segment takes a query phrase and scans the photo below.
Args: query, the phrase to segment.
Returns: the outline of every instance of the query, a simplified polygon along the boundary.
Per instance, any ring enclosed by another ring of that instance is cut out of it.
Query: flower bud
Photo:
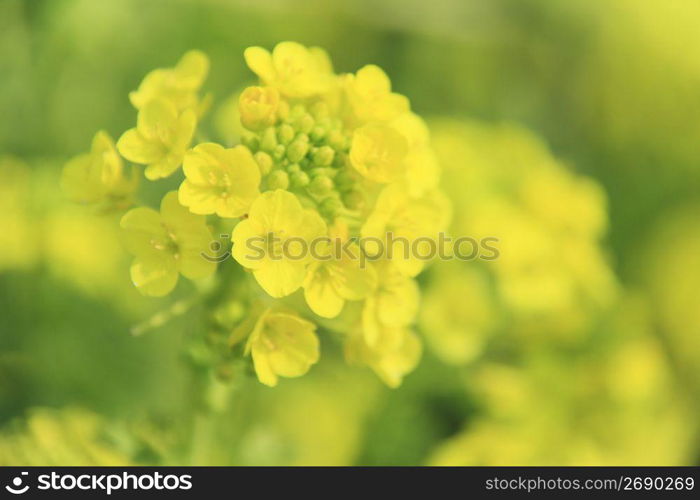
[[[309,185],[310,180],[308,174],[304,172],[300,171],[292,174],[291,177],[291,183],[293,187],[300,188]]]
[[[278,139],[281,144],[287,145],[292,142],[295,136],[295,130],[291,125],[287,124],[283,124],[278,127],[277,135]]]
[[[315,165],[320,166],[328,166],[332,164],[334,158],[335,152],[331,147],[327,146],[323,146],[314,151],[313,157],[313,161]]]
[[[317,125],[312,130],[309,135],[311,140],[317,143],[323,140],[326,135],[327,131],[324,127]]]
[[[272,153],[273,158],[278,161],[284,158],[286,151],[286,149],[284,145],[280,144],[278,144],[274,149]]]
[[[280,170],[274,170],[269,174],[267,178],[267,182],[268,188],[272,190],[277,189],[287,189],[289,186],[289,177],[286,171]]]
[[[302,171],[301,170],[301,166],[299,164],[295,163],[292,163],[288,165],[286,169],[289,174],[291,174]]]
[[[264,152],[260,151],[255,153],[254,157],[260,169],[261,176],[267,175],[273,167],[273,160],[271,156]]]
[[[319,175],[312,180],[308,188],[310,193],[316,196],[322,196],[328,193],[333,189],[334,185],[332,180],[328,177],[324,175]]]
[[[260,130],[275,124],[277,117],[277,111],[280,101],[279,91],[272,87],[263,87],[253,86],[245,89],[241,94],[239,98],[239,109],[242,125],[249,130]]]
[[[308,143],[296,139],[295,141],[291,143],[287,149],[287,158],[292,162],[298,162],[305,157],[309,149]]]

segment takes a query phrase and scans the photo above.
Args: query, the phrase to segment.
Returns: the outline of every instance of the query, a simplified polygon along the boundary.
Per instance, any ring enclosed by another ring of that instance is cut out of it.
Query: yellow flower
[[[480,355],[497,325],[498,315],[493,299],[494,294],[487,274],[477,267],[464,265],[461,261],[438,262],[431,270],[431,277],[427,290],[423,295],[420,311],[420,323],[426,342],[443,362],[458,365],[465,365]]]
[[[246,213],[252,202],[259,196],[260,174],[258,166],[249,150],[244,145],[228,149],[216,143],[202,143],[186,153],[183,164],[183,169],[186,177],[179,189],[179,202],[189,208],[192,213],[205,215],[216,213],[219,217],[232,218],[241,216]]]
[[[346,300],[362,300],[376,287],[377,275],[372,265],[368,263],[362,263],[360,259],[360,247],[356,244],[349,245],[346,253],[342,248],[346,239],[332,234],[330,243],[320,251],[319,259],[313,261],[309,266],[303,286],[305,299],[312,311],[321,317],[330,318],[336,317],[341,312]]]
[[[373,121],[379,121],[384,122],[389,121],[408,111],[410,107],[408,99],[404,96],[391,92],[391,82],[382,69],[375,65],[366,65],[354,75],[346,75],[344,88],[353,117],[352,121],[357,125]]]
[[[239,109],[241,122],[243,126],[250,130],[258,131],[270,126],[274,125],[277,119],[277,111],[280,104],[280,98],[278,90],[273,87],[266,87],[252,86],[245,89],[241,94],[239,98]]]
[[[232,234],[233,246],[233,256],[242,266],[252,269],[254,276],[263,289],[273,297],[281,297],[291,294],[302,285],[310,257],[309,249],[311,241],[326,235],[326,224],[316,211],[304,209],[295,195],[280,189],[263,193],[250,207],[249,217],[237,224]]]
[[[206,225],[204,216],[194,214],[178,203],[177,192],[171,191],[163,198],[159,212],[147,207],[135,208],[126,213],[121,220],[126,247],[136,257],[130,269],[132,281],[142,294],[150,296],[164,296],[176,286],[179,274],[191,279],[203,278],[213,273],[217,265],[202,255],[208,251],[213,238]]]
[[[209,69],[209,61],[206,55],[200,51],[192,50],[183,55],[183,56],[174,68],[162,68],[151,71],[144,79],[137,90],[130,93],[129,98],[134,107],[141,110],[151,101],[155,99],[162,99],[168,101],[179,111],[187,109],[197,110],[200,106],[197,94],[207,76]]]
[[[399,183],[384,187],[378,198],[374,210],[367,219],[362,228],[362,236],[366,238],[377,238],[386,243],[386,257],[392,260],[400,271],[409,276],[416,276],[428,261],[435,257],[440,249],[438,245],[439,232],[445,229],[449,219],[450,209],[448,201],[440,192],[434,191],[417,198],[412,197]]]
[[[268,309],[262,313],[256,322],[246,344],[246,354],[251,354],[257,376],[261,383],[273,387],[277,385],[279,376],[288,377],[297,377],[305,374],[319,359],[319,342],[315,332],[316,326],[312,323],[301,318],[292,313],[278,312],[273,312]]]
[[[380,343],[371,348],[362,335],[351,335],[345,345],[345,355],[348,363],[360,363],[369,366],[380,378],[385,384],[392,388],[400,386],[404,376],[411,372],[417,366],[422,354],[422,344],[414,332],[406,328],[384,328]]]
[[[406,327],[414,321],[418,311],[420,295],[418,286],[414,280],[401,274],[395,265],[389,261],[381,261],[376,264],[376,271],[378,282],[376,289],[366,298],[362,312],[362,330],[365,343],[372,348],[381,344],[385,328],[401,328]]]
[[[35,407],[29,409],[26,416],[4,427],[0,433],[0,466],[64,466],[69,463],[76,466],[90,466],[121,467],[135,465],[125,448],[124,443],[118,436],[122,437],[122,432],[111,433],[116,429],[122,428],[90,411],[75,407],[68,407],[57,409]],[[130,445],[138,444],[129,440]]]
[[[374,124],[370,124],[356,130],[353,135],[350,153],[350,160],[354,168],[363,176],[372,181],[380,183],[387,183],[397,179],[403,170],[403,161],[407,152],[407,143],[405,139],[400,133],[388,126]]]
[[[149,102],[139,111],[137,123],[137,127],[126,131],[118,141],[117,146],[119,153],[127,159],[134,162],[147,165],[145,172],[146,177],[151,180],[167,177],[173,173],[181,164],[186,150],[191,142],[196,125],[196,117],[194,112],[188,109],[179,114],[174,106],[165,100],[154,100]]]
[[[120,207],[128,206],[138,185],[139,179],[134,168],[130,170],[129,175],[125,177],[123,161],[116,151],[112,138],[105,131],[100,131],[94,136],[90,152],[77,156],[69,161],[64,167],[61,178],[61,187],[71,201],[79,203],[92,204],[98,204]]]
[[[305,98],[320,94],[328,90],[332,82],[332,67],[329,59],[325,51],[317,47],[307,48],[300,44],[290,41],[278,43],[271,53],[260,47],[250,47],[245,50],[244,55],[247,65],[261,80],[266,85],[275,87],[285,96],[295,98]]]

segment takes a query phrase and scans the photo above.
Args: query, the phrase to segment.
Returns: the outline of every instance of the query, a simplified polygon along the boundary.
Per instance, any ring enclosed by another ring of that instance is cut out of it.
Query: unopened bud
[[[280,170],[273,170],[267,177],[267,184],[269,189],[287,189],[289,186],[289,177],[286,171]]]

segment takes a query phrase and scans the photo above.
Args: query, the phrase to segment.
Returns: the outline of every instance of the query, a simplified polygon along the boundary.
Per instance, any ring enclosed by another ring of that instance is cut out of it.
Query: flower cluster
[[[205,133],[199,126],[210,102],[199,94],[209,69],[208,59],[199,51],[187,52],[174,68],[153,70],[129,99],[138,112],[136,127],[126,131],[114,145],[103,131],[96,136],[91,153],[71,160],[64,170],[64,186],[74,200],[119,208],[132,199],[137,186],[131,175],[126,175],[122,158],[145,167],[145,177],[150,181],[173,176],[182,178],[178,189],[164,194],[159,211],[146,207],[133,208],[120,219],[126,245],[135,258],[131,267],[132,282],[146,296],[165,296],[175,288],[180,274],[193,281],[215,276],[199,289],[214,296],[210,316],[220,341],[216,342],[220,360],[249,354],[260,382],[274,387],[280,378],[304,375],[319,358],[318,327],[342,335],[347,361],[370,366],[386,384],[395,388],[419,361],[422,346],[412,327],[417,314],[420,293],[415,279],[427,262],[395,251],[369,263],[355,257],[366,250],[353,242],[359,237],[380,237],[390,232],[409,242],[431,238],[447,227],[450,209],[438,187],[439,169],[425,122],[410,110],[409,99],[392,91],[390,80],[378,66],[368,65],[353,74],[336,74],[324,50],[284,41],[270,51],[254,46],[244,52],[246,64],[258,77],[260,82],[239,92],[235,116],[242,131],[237,145],[195,140]],[[295,247],[321,238],[326,242],[320,253],[329,258],[291,258]],[[267,250],[261,258],[251,258],[248,245],[253,239],[263,242]],[[224,253],[228,242],[235,263],[210,258],[212,247]],[[344,244],[348,251],[339,256],[332,246]],[[249,272],[230,270],[235,264]]]
[[[618,283],[603,251],[602,239],[607,229],[607,210],[604,191],[594,180],[571,172],[553,156],[542,141],[526,130],[512,125],[489,126],[453,120],[444,120],[434,124],[434,146],[445,169],[445,189],[450,191],[456,207],[452,230],[478,239],[487,236],[498,240],[499,258],[487,264],[450,262],[436,265],[426,295],[421,320],[430,343],[445,361],[459,363],[471,362],[497,330],[514,333],[531,342],[535,340],[574,342],[579,341],[614,303],[618,292]],[[469,185],[469,196],[460,195],[457,188]],[[446,296],[459,297],[460,306]]]

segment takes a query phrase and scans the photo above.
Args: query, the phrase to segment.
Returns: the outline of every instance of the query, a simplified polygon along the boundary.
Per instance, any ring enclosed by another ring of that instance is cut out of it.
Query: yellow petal
[[[123,230],[123,241],[128,251],[134,255],[139,256],[148,256],[157,252],[153,244],[154,240],[159,241],[165,240],[167,235],[161,223],[161,219],[160,214],[151,208],[143,207],[138,207],[129,211],[121,218],[120,225]]]
[[[422,344],[416,335],[410,331],[406,331],[404,338],[399,348],[387,354],[382,355],[380,359],[372,364],[372,368],[382,380],[386,384],[391,388],[395,388],[401,385],[404,376],[413,370],[417,365],[420,360],[422,353]]]
[[[240,222],[234,228],[231,239],[233,243],[232,254],[235,260],[241,265],[246,268],[253,269],[257,269],[264,265],[266,257],[264,251],[266,247],[264,246],[265,230],[257,221],[248,219]]]
[[[186,277],[193,280],[200,279],[209,276],[215,272],[217,267],[216,262],[206,259],[204,249],[189,249],[181,252],[178,259],[179,271]]]
[[[117,143],[117,148],[120,154],[129,161],[142,164],[149,164],[159,161],[165,156],[166,152],[164,146],[160,143],[147,140],[138,130],[134,128],[126,131],[120,138]]]
[[[131,266],[130,271],[132,282],[143,295],[158,297],[166,295],[175,287],[178,279],[178,274],[175,265],[174,260],[165,258],[159,259],[154,258],[142,259],[137,258]]]
[[[193,138],[197,123],[197,116],[195,110],[187,109],[180,115],[176,122],[170,145],[173,151],[180,151],[184,154],[184,150],[188,148]]]
[[[172,131],[175,126],[178,117],[176,108],[168,102],[162,99],[155,99],[150,101],[139,111],[137,119],[137,129],[144,138],[150,141],[159,141],[165,144],[171,143],[172,137]]]
[[[194,89],[198,89],[203,83],[206,78],[209,71],[209,60],[206,54],[198,50],[191,50],[184,54],[174,69],[174,73],[179,85]]]
[[[386,126],[372,124],[359,128],[353,135],[351,148],[349,156],[353,167],[366,178],[375,182],[386,183],[396,179],[402,173],[403,165],[403,160],[407,152],[407,143],[403,136],[395,130]]]
[[[255,370],[259,381],[264,384],[271,387],[275,387],[278,382],[278,378],[271,365],[270,359],[267,355],[267,350],[263,346],[253,345],[251,352]]]
[[[272,62],[272,55],[264,48],[255,46],[247,48],[244,52],[244,58],[248,66],[264,83],[269,84],[275,80],[275,69]]]
[[[314,313],[322,317],[329,318],[334,318],[342,311],[345,301],[337,292],[332,282],[325,265],[323,264],[311,266],[304,283],[304,296],[307,304]]]
[[[305,276],[305,265],[301,262],[297,261],[281,260],[277,261],[267,260],[258,268],[253,271],[254,276],[262,288],[271,296],[277,298],[283,297],[291,294],[301,287]]]

